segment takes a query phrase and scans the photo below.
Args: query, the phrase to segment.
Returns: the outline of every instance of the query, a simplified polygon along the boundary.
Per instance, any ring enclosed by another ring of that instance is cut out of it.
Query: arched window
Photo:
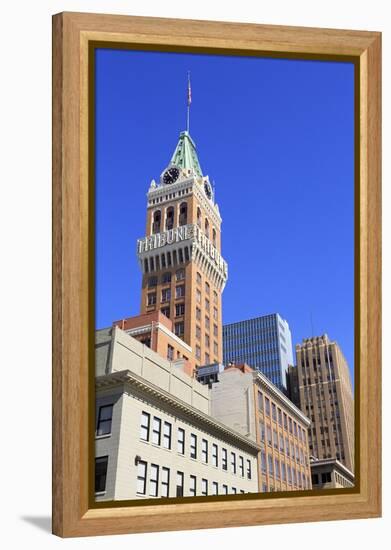
[[[208,238],[209,238],[209,222],[207,218],[205,220],[205,233]]]
[[[169,230],[173,228],[174,222],[174,209],[173,207],[169,207],[166,212],[166,230]]]
[[[155,234],[160,232],[161,220],[161,212],[162,211],[158,210],[154,212],[153,217],[152,229],[152,233]]]
[[[198,206],[197,211],[197,224],[201,229],[201,210]]]
[[[180,204],[179,211],[179,225],[182,226],[187,224],[187,204],[188,203],[184,202]]]
[[[216,248],[216,231],[213,227],[212,236],[213,240],[213,244]]]

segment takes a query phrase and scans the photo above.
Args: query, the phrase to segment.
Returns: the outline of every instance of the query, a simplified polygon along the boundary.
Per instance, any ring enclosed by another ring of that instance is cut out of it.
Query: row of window
[[[140,439],[172,451],[172,423],[163,420],[156,416],[151,417],[151,414],[143,411],[141,415],[140,428]],[[190,458],[197,459],[200,455],[202,463],[208,464],[209,463],[216,467],[221,466],[222,470],[228,471],[228,452],[226,448],[221,448],[221,454],[218,445],[214,443],[210,446],[207,439],[202,438],[200,449],[198,442],[198,436],[193,433],[189,433],[189,448],[188,450]],[[246,477],[250,480],[252,475],[251,468],[251,462],[248,458],[245,462],[244,457],[233,452],[230,452],[230,470],[232,474],[239,474],[240,477]],[[184,429],[177,427],[176,450],[181,455],[186,455],[186,434]]]
[[[161,277],[161,283],[163,284],[167,284],[171,283],[172,277],[172,273],[170,272],[165,272]],[[178,269],[175,273],[175,279],[178,283],[178,281],[183,281],[185,278],[185,269],[180,268],[182,269]],[[158,277],[156,276],[152,276],[148,278],[147,286],[150,288],[156,287],[158,283]]]
[[[308,465],[308,457],[303,452],[302,448],[300,448],[292,442],[289,442],[288,437],[285,437],[281,434],[277,434],[277,430],[275,429],[272,430],[270,426],[266,426],[266,431],[265,426],[261,420],[259,423],[259,430],[261,442],[265,443],[266,441],[270,447],[273,447],[281,453],[285,453],[287,457],[290,457],[298,463]]]
[[[263,451],[261,451],[261,470],[263,474],[268,474],[269,476],[288,484],[297,486],[303,489],[309,488],[309,480],[305,474],[298,469],[297,469],[292,465],[287,464],[282,460],[275,457],[274,460],[272,454],[267,454]]]
[[[284,412],[275,403],[271,402],[269,398],[263,395],[262,391],[258,391],[258,407],[259,411],[264,412],[265,416],[271,417],[274,422],[278,422],[279,426],[289,431],[289,433],[295,436],[305,444],[306,442],[306,430],[300,426],[300,425]]]
[[[175,287],[175,299],[185,298],[185,286],[186,285],[182,284]],[[171,300],[171,288],[166,288],[161,290],[161,303],[167,302]],[[157,292],[149,292],[147,295],[147,305],[155,305],[157,301]]]
[[[161,466],[151,463],[139,460],[137,466],[137,479],[136,492],[140,495],[148,495],[152,497],[159,497],[167,498],[170,494],[171,470],[167,467]],[[210,482],[205,478],[201,478],[200,488],[198,484],[197,476],[193,475],[189,476],[185,485],[185,476],[184,472],[177,470],[175,478],[175,493],[176,497],[183,497],[185,494],[191,496],[197,496],[199,487],[201,495],[208,495],[229,494],[229,488],[227,484],[223,484],[219,487],[219,483],[214,481]],[[231,487],[230,493],[235,494],[238,492],[236,487]],[[240,493],[246,493],[242,489]]]
[[[185,195],[189,193],[191,189],[189,188],[185,188],[187,189],[183,189],[176,192],[171,193],[155,198],[150,201],[149,200],[149,204],[156,204],[160,202],[166,201],[178,197],[176,196],[181,196]]]

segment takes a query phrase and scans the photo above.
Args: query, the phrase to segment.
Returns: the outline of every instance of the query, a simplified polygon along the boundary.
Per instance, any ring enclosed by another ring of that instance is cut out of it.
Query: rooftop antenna
[[[188,72],[188,78],[187,97],[187,133],[189,133],[189,126],[190,110],[191,100],[192,102],[191,91],[190,72],[189,70]]]

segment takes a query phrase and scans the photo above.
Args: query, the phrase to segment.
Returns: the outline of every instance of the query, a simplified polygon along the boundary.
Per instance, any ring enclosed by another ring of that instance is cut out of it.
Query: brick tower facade
[[[152,180],[147,196],[147,216],[145,236],[137,241],[137,254],[142,273],[141,314],[159,311],[172,320],[174,333],[192,348],[190,361],[195,367],[222,362],[222,324],[221,297],[228,275],[227,264],[221,256],[221,217],[208,176],[203,175],[194,143],[188,131],[180,133],[179,140],[168,167],[163,170],[158,183]]]

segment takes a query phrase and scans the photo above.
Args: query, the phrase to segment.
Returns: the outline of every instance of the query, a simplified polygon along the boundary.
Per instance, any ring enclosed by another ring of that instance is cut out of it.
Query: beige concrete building
[[[347,488],[354,486],[354,474],[344,466],[341,462],[334,458],[332,459],[318,459],[311,457],[311,473],[313,489],[324,489]]]
[[[184,360],[169,361],[116,326],[106,330],[98,331],[96,342],[96,451],[95,484],[97,501],[146,498],[245,493],[258,491],[257,462],[260,447],[257,443],[211,416],[210,390],[183,371]]]
[[[309,419],[263,374],[244,364],[229,367],[218,374],[218,381],[213,384],[211,391],[211,410],[212,416],[228,425],[248,438],[258,443],[261,447],[258,464],[259,492],[302,490],[311,489],[311,480],[307,431],[310,425]]]
[[[142,273],[141,314],[160,311],[173,322],[173,332],[185,342],[192,350],[189,360],[193,368],[202,365],[222,362],[222,324],[221,297],[228,275],[227,264],[221,256],[221,217],[208,176],[203,175],[194,142],[186,130],[180,134],[178,143],[168,167],[164,170],[158,183],[152,181],[147,196],[147,219],[145,236],[137,241],[137,253]]]
[[[354,472],[354,405],[353,394],[348,365],[340,348],[336,342],[330,341],[327,335],[305,339],[301,344],[296,345],[297,371],[301,410],[311,419],[311,429],[309,433],[310,453],[319,459],[335,458],[344,464],[347,469]]]

